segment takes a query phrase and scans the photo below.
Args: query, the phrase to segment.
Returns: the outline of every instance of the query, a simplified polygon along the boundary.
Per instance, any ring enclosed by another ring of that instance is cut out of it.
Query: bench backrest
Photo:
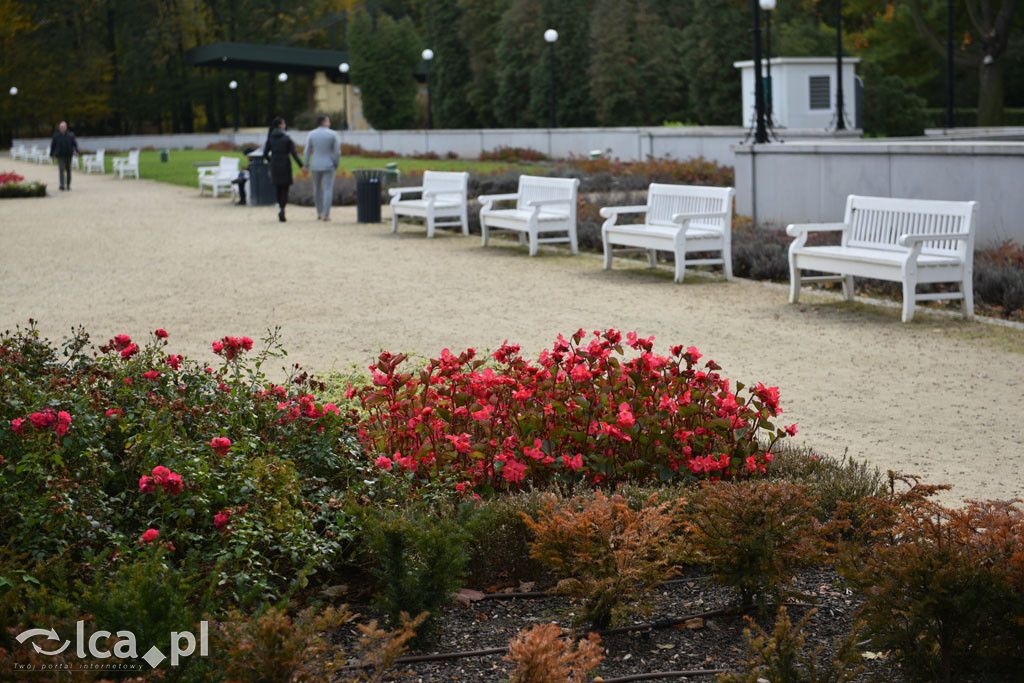
[[[105,148],[98,148],[95,154],[95,158],[98,163],[102,164],[104,160]]]
[[[219,172],[226,174],[236,174],[239,172],[240,160],[238,157],[233,157],[221,156],[219,162]]]
[[[461,201],[465,200],[468,187],[468,172],[445,172],[428,170],[424,172],[422,186],[425,191],[429,190],[443,198]]]
[[[730,187],[720,187],[651,183],[648,190],[647,213],[646,223],[653,225],[679,226],[672,221],[672,216],[681,213],[723,213],[729,216],[718,219],[703,218],[692,221],[690,225],[713,227],[726,232],[731,228],[731,220],[734,189]]]
[[[541,206],[541,212],[563,216],[575,221],[576,215],[579,180],[572,178],[557,178],[521,175],[518,186],[517,209],[533,211],[528,203],[533,200],[568,199],[569,203]]]
[[[139,160],[140,150],[130,150],[128,155],[127,166],[137,166]]]
[[[844,235],[843,246],[872,248],[896,251],[907,251],[897,242],[902,234],[924,235],[942,233],[957,233],[968,234],[972,232],[976,202],[870,197],[850,195],[847,201],[844,222],[851,227]],[[935,240],[924,242],[921,252],[926,254],[967,256],[973,249],[973,240]]]

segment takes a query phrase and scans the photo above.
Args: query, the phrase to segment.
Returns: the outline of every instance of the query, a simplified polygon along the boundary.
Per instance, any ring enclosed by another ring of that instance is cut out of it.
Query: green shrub
[[[45,183],[30,181],[25,182],[13,182],[0,184],[0,199],[12,198],[45,197],[47,187]]]
[[[721,482],[703,486],[701,494],[695,501],[691,527],[696,552],[709,563],[716,580],[735,589],[744,608],[752,607],[756,601],[763,612],[769,598],[780,601],[797,567],[813,561],[819,555],[820,545],[816,537],[818,526],[814,517],[815,505],[805,487],[785,482],[761,482]]]
[[[371,571],[379,582],[377,601],[393,628],[400,627],[404,614],[429,613],[416,635],[414,643],[420,646],[431,639],[442,607],[450,602],[452,594],[461,584],[466,563],[465,534],[455,522],[434,515],[425,507],[415,506],[407,510],[391,511],[367,522],[368,542],[372,557]]]

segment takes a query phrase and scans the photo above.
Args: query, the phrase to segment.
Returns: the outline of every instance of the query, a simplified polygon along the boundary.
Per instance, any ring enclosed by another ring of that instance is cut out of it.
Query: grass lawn
[[[207,162],[215,165],[221,156],[245,157],[241,153],[215,150],[170,150],[168,162],[161,162],[159,151],[141,151],[139,165],[141,177],[189,187],[198,187],[196,163]],[[484,162],[460,160],[425,160],[406,158],[391,159],[343,156],[339,168],[344,174],[360,168],[384,168],[387,163],[396,162],[400,171],[404,173],[422,170],[465,171],[488,173],[513,168],[508,164],[497,162]],[[106,172],[111,173],[114,155],[107,155],[105,159]],[[293,162],[293,168],[297,173],[299,169]]]

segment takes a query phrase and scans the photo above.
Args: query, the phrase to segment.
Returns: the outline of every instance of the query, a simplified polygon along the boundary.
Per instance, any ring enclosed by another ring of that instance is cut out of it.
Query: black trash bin
[[[264,206],[276,205],[276,191],[271,179],[269,164],[259,155],[250,155],[248,164],[249,180],[249,205]]]
[[[364,223],[379,223],[381,219],[381,190],[385,171],[381,169],[357,169],[353,171],[356,180],[357,210],[357,222]]]

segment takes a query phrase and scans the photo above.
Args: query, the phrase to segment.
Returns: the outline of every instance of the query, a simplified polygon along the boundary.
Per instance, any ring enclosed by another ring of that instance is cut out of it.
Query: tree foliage
[[[375,29],[369,13],[357,10],[350,24],[347,41],[349,46],[352,80],[361,90],[363,112],[368,122],[377,129],[412,128],[418,119],[415,98],[418,87],[413,75],[420,62],[421,44],[410,17],[404,17],[397,21],[385,13],[377,17]]]

